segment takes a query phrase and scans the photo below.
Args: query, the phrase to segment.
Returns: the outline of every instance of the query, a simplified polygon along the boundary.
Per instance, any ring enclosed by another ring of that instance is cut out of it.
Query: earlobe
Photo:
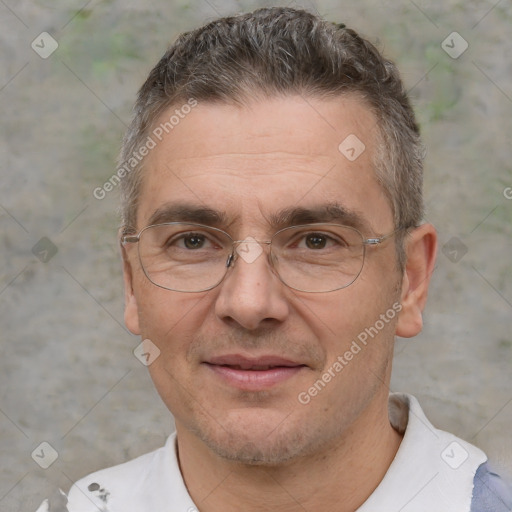
[[[402,306],[396,328],[396,335],[403,337],[413,337],[421,332],[423,325],[422,315],[426,302],[430,280],[435,264],[437,249],[437,234],[432,224],[423,224],[414,230],[405,241],[407,260],[402,283],[401,302]]]
[[[123,266],[125,304],[124,319],[127,327],[134,335],[140,335],[140,331],[137,300],[133,288],[133,269],[126,250],[121,244],[121,250]]]

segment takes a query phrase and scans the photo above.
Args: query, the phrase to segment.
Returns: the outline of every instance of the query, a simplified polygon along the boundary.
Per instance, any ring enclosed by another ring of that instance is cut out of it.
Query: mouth
[[[209,359],[203,363],[214,373],[214,375],[229,385],[247,391],[255,391],[266,390],[286,381],[307,368],[306,365],[280,357],[268,355],[255,358],[249,358],[239,355],[234,354],[230,355],[220,356]]]

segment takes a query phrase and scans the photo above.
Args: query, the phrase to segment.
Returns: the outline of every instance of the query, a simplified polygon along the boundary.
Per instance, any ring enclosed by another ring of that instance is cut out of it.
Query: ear
[[[437,249],[437,234],[434,227],[430,224],[423,224],[410,233],[405,241],[405,246],[407,260],[402,283],[401,300],[402,309],[399,315],[396,330],[396,335],[407,338],[415,336],[421,332],[423,325],[422,315],[426,302],[430,280],[435,264]]]
[[[133,267],[126,247],[121,242],[120,244],[123,267],[124,286],[125,304],[124,318],[126,326],[133,334],[140,335],[140,331],[138,309],[137,301],[133,289]],[[136,252],[131,252],[133,256]]]

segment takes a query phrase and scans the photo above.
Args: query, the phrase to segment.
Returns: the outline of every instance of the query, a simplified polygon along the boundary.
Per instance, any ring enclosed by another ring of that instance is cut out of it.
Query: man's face
[[[377,248],[368,247],[363,270],[355,282],[346,288],[328,293],[305,293],[287,288],[270,268],[267,245],[260,256],[250,263],[239,257],[219,286],[203,293],[183,293],[161,289],[150,282],[139,267],[136,244],[127,244],[127,295],[126,320],[129,329],[156,344],[162,353],[150,366],[151,376],[162,398],[175,417],[179,440],[181,430],[191,432],[217,455],[244,462],[276,464],[314,452],[340,439],[345,431],[366,424],[386,400],[396,319],[389,312],[400,297],[401,276],[397,268],[393,237]],[[234,240],[269,240],[277,229],[268,221],[283,211],[293,209],[320,210],[335,203],[353,215],[365,238],[386,234],[394,230],[391,207],[374,175],[372,160],[375,150],[376,120],[366,106],[357,98],[347,96],[329,100],[295,97],[256,101],[246,107],[199,103],[147,156],[138,211],[138,231],[149,224],[157,211],[160,221],[193,221],[197,218],[177,218],[167,214],[177,205],[199,210],[206,208],[224,213],[225,221],[215,226],[229,233]],[[362,154],[352,162],[337,147],[350,135],[356,135],[366,146]],[[373,326],[372,333],[348,361],[344,356],[358,336]],[[307,392],[330,369],[331,378],[316,392]],[[346,362],[332,371],[339,355]],[[348,219],[328,218],[329,222],[342,223]],[[385,323],[378,320],[388,312]]]

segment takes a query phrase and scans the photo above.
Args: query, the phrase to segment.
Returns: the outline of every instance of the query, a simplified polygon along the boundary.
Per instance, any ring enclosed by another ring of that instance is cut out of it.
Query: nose
[[[267,255],[268,248],[263,247],[253,239],[240,243],[236,248],[234,257],[225,279],[219,286],[219,291],[215,305],[215,314],[222,320],[226,322],[235,322],[245,329],[254,330],[262,326],[283,322],[289,314],[289,305],[285,295],[285,286],[274,272],[269,262]]]

